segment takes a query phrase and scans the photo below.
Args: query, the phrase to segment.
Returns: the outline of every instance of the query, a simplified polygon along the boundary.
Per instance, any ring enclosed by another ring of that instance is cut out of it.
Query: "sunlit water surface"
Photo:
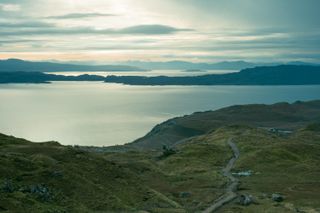
[[[194,76],[198,75],[217,74],[221,74],[237,72],[239,71],[234,70],[203,70],[197,71],[191,70],[187,71],[183,70],[153,70],[149,71],[128,71],[124,72],[114,71],[108,71],[90,72],[82,71],[74,72],[76,71],[70,72],[46,72],[49,74],[65,75],[70,76],[75,76],[85,74],[91,74],[103,76],[113,75],[122,76],[150,76],[148,77],[155,76],[163,76],[161,75],[170,76]]]
[[[126,143],[144,135],[156,124],[172,117],[188,114],[194,112],[215,109],[236,104],[261,103],[273,103],[281,101],[288,101],[320,99],[320,86],[128,86],[116,84],[110,84],[99,82],[58,82],[50,84],[7,84],[0,85],[0,132],[35,141],[42,141],[55,140],[65,144],[95,145],[104,146]]]

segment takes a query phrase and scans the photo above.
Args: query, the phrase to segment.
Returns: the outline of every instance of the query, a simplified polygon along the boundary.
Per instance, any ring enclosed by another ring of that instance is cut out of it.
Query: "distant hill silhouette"
[[[164,70],[168,69],[179,70],[185,70],[189,69],[198,70],[214,70],[218,69],[225,70],[237,70],[258,66],[258,64],[242,61],[233,61],[227,62],[229,61],[214,63],[195,63],[183,61],[177,61],[159,62],[155,62],[133,61],[129,61],[124,63],[124,64],[132,66],[136,66],[147,69],[155,69]]]
[[[144,70],[137,67],[122,65],[103,65],[95,66],[85,65],[65,64],[61,63],[43,62],[34,62],[26,61],[18,59],[10,59],[6,60],[0,60],[0,72],[12,72],[21,71],[30,72],[28,71],[35,72],[47,72],[70,71],[142,71]]]
[[[226,70],[239,70],[261,66],[275,66],[283,64],[281,63],[254,63],[243,61],[225,61],[214,63],[196,63],[184,61],[151,62],[141,61],[131,61],[123,62],[117,65],[97,65],[81,64],[77,64],[77,62],[61,62],[57,61],[47,62],[36,62],[28,61],[17,59],[8,59],[6,60],[0,60],[0,72],[14,72],[18,71],[35,72],[48,72],[71,71],[136,71],[159,70]],[[306,62],[295,61],[284,64],[287,65],[318,65],[316,64],[306,63]]]
[[[177,61],[157,62],[135,61],[130,61],[122,63],[126,65],[127,65],[140,67],[146,69],[171,70],[169,69],[178,70],[239,70],[261,66],[267,66],[288,65],[316,65],[314,64],[297,61],[285,63],[255,63],[244,61],[225,61],[214,63],[195,63],[183,61]]]
[[[236,73],[220,74],[214,74],[198,76],[171,77],[165,76],[150,77],[138,76],[109,76],[106,78],[106,82],[119,83],[133,85],[301,85],[320,84],[320,66],[294,65],[281,65],[279,66],[274,66],[250,68],[242,70]]]
[[[131,85],[303,85],[320,84],[320,66],[292,65],[282,65],[278,66],[249,68],[236,73],[203,75],[195,76],[181,76],[177,77],[159,76],[155,77],[135,76],[114,76],[114,75],[105,77],[96,75],[91,75],[69,76],[49,74],[38,72],[0,72],[0,83],[45,83],[53,81],[103,81],[111,83],[119,83]]]
[[[61,75],[47,74],[39,72],[0,72],[0,83],[48,83],[51,81],[104,81],[106,77],[94,75],[87,75],[87,74],[76,76],[67,76]]]

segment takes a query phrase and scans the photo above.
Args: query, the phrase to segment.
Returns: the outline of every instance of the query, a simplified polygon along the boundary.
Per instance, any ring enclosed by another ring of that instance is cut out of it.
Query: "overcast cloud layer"
[[[19,58],[31,60],[61,60],[68,61],[80,60],[101,62],[112,62],[132,60],[164,61],[173,60],[203,61],[210,62],[226,60],[269,61],[295,61],[320,62],[320,14],[318,10],[320,6],[320,1],[316,0],[185,0],[91,0],[84,1],[69,0],[0,0],[0,58]]]

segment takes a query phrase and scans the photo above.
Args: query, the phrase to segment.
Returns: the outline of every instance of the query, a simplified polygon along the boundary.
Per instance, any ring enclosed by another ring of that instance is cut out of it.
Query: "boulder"
[[[245,206],[246,206],[250,205],[253,201],[253,197],[250,195],[240,195],[239,198],[239,204]]]
[[[284,198],[281,194],[277,193],[274,193],[274,195],[273,193],[271,197],[273,201],[277,202],[281,202],[285,199]]]

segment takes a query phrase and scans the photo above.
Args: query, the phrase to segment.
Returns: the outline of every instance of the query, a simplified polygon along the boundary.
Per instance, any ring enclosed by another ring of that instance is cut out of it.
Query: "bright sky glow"
[[[0,59],[17,58],[32,60],[91,61],[102,63],[132,60],[155,61],[185,60],[196,62],[202,61],[211,62],[227,60],[268,61],[295,61],[320,62],[320,14],[318,10],[320,6],[320,1],[315,0],[186,0],[58,0],[0,0]]]

